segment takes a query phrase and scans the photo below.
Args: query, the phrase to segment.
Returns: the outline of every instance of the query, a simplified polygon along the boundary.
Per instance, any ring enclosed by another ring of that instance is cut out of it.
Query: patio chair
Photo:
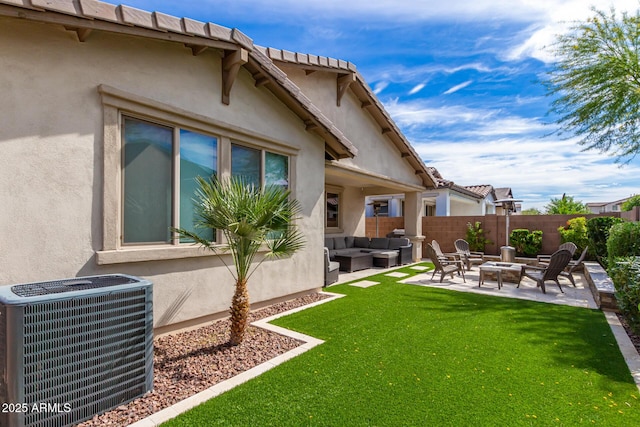
[[[456,272],[462,275],[463,280],[466,284],[466,280],[464,274],[464,269],[461,263],[453,263],[447,264],[442,262],[434,247],[431,244],[427,243],[426,248],[427,255],[431,261],[434,265],[434,271],[431,279],[432,281],[435,275],[438,271],[441,275],[440,279],[440,283],[442,283],[444,276],[450,273],[453,280],[453,273]]]
[[[545,282],[549,280],[555,281],[562,293],[563,291],[557,278],[560,274],[568,265],[572,257],[571,251],[564,249],[560,249],[551,255],[548,265],[544,266],[532,266],[526,265],[522,267],[522,277],[527,277],[532,279],[537,282],[537,286],[542,288],[543,293],[546,293]]]
[[[476,251],[470,251],[469,244],[466,240],[462,239],[457,239],[454,243],[456,250],[461,256],[466,265],[467,271],[471,269],[473,264],[484,264],[484,253]]]
[[[572,242],[568,242],[561,244],[558,248],[558,250],[568,250],[571,252],[572,258],[575,253],[577,249],[577,246]],[[538,254],[537,259],[539,265],[543,265],[548,264],[551,255],[539,255]]]
[[[456,264],[463,268],[463,261],[460,254],[456,252],[457,253],[443,253],[438,242],[436,240],[432,240],[431,245],[440,261],[443,264]]]
[[[571,260],[566,268],[559,274],[562,276],[568,278],[574,287],[576,287],[575,281],[573,275],[572,275],[574,271],[579,270],[584,268],[584,260],[588,251],[588,245],[582,252],[578,260]]]
[[[331,261],[329,257],[329,251],[327,247],[324,247],[325,270],[324,275],[324,285],[325,287],[329,285],[338,281],[339,273],[339,268],[340,266],[339,262]]]

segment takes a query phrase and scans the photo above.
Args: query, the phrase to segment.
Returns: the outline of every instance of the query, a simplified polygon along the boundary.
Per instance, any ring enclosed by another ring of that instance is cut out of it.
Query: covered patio
[[[413,259],[415,263],[422,259],[422,240],[423,242],[421,213],[422,205],[421,194],[426,188],[422,185],[406,183],[381,174],[364,170],[352,165],[331,161],[327,161],[325,165],[325,235],[330,237],[343,235],[348,236],[366,236],[365,198],[368,196],[395,193],[404,193],[403,211],[405,236],[413,243]]]

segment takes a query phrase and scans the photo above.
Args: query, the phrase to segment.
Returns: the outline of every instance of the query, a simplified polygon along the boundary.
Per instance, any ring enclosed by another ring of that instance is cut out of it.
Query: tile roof
[[[353,63],[337,59],[294,52],[272,48],[256,46],[256,49],[261,50],[273,61],[300,67],[306,70],[319,70],[333,72],[339,75],[346,75],[353,74],[356,85],[350,85],[361,104],[380,125],[383,133],[390,139],[402,154],[401,154],[423,178],[423,183],[427,186],[436,185],[436,178],[430,174],[430,169],[425,164],[393,120],[373,91]]]
[[[472,186],[465,186],[465,188],[480,195],[484,197],[486,197],[493,192],[494,192],[494,189],[492,185],[476,185]]]
[[[64,25],[65,29],[77,32],[79,40],[83,41],[91,31],[95,30],[128,34],[182,43],[192,48],[194,55],[207,48],[230,50],[247,49],[249,56],[249,65],[254,73],[258,73],[277,85],[280,89],[268,88],[281,98],[286,97],[289,105],[305,122],[309,122],[307,127],[321,136],[330,147],[337,157],[354,157],[359,152],[354,145],[301,91],[270,59],[254,46],[252,39],[237,29],[226,28],[213,23],[206,23],[186,18],[178,18],[158,12],[150,12],[123,5],[115,5],[94,0],[0,0],[0,16],[7,16],[42,22]]]

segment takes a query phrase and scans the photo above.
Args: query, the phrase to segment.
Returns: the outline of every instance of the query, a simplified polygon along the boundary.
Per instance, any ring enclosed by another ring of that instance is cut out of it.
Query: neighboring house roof
[[[467,187],[460,186],[456,184],[452,181],[444,179],[437,169],[434,167],[427,167],[431,175],[435,178],[436,184],[436,189],[448,188],[459,193],[473,198],[480,199],[484,198],[485,196],[477,192],[472,190]]]
[[[475,185],[473,186],[465,186],[465,188],[480,195],[485,198],[491,195],[496,199],[494,189],[492,185]]]
[[[587,208],[588,207],[600,207],[608,205],[616,205],[621,204],[629,200],[632,196],[614,201],[608,202],[596,202],[586,203]]]
[[[511,188],[507,187],[502,187],[504,188],[496,188],[494,189],[496,197],[496,200],[506,199],[509,198],[513,198],[513,194]]]
[[[251,39],[239,30],[223,27],[213,23],[206,23],[186,18],[178,18],[158,12],[149,12],[124,5],[118,6],[94,0],[0,0],[0,16],[7,16],[48,23],[63,25],[65,29],[75,32],[80,42],[87,40],[93,30],[119,33],[180,43],[191,49],[194,56],[210,48],[224,50],[223,64],[224,68],[223,97],[229,93],[239,66],[243,66],[252,73],[257,85],[264,85],[305,123],[307,130],[315,133],[324,139],[326,151],[334,158],[355,157],[359,151],[345,136],[301,91],[260,49],[256,49]]]

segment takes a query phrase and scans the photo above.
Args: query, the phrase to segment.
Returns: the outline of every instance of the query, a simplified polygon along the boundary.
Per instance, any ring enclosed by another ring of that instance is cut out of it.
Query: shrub
[[[477,221],[473,224],[470,222],[467,223],[466,240],[469,244],[470,250],[475,251],[484,252],[485,248],[485,245],[493,243],[484,236],[484,231],[481,227],[481,222]]]
[[[614,283],[616,294],[617,303],[622,315],[635,333],[640,333],[640,259],[632,256],[627,258],[618,258],[618,261],[610,268],[608,272]]]
[[[611,227],[607,242],[608,262],[610,267],[619,260],[616,258],[635,256],[640,256],[640,223],[634,222],[625,222],[616,224]]]
[[[509,240],[511,245],[516,249],[516,255],[523,256],[533,257],[540,253],[542,246],[542,238],[543,232],[539,230],[535,230],[531,232],[527,229],[514,229],[510,234]]]
[[[586,217],[577,217],[567,221],[567,226],[557,228],[561,238],[561,243],[571,242],[577,245],[577,249],[574,258],[578,258],[582,252],[589,244],[586,225]]]
[[[588,238],[589,240],[590,252],[595,255],[596,259],[601,265],[606,266],[607,264],[607,240],[609,236],[609,231],[612,226],[619,223],[624,222],[624,220],[616,217],[611,217],[604,216],[600,217],[593,217],[586,222]]]
[[[624,211],[628,211],[632,210],[633,207],[640,206],[640,195],[635,195],[631,197],[621,205],[621,210]]]

